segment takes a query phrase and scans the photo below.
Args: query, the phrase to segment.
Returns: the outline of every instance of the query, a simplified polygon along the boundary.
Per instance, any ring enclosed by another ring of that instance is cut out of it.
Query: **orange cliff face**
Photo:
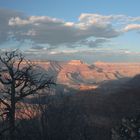
[[[102,62],[97,63],[99,62],[95,63],[95,65],[99,68],[104,69],[102,70],[106,73],[115,73],[115,72],[119,73],[124,77],[132,77],[138,74],[140,74],[140,63],[102,63],[104,62],[100,63]]]
[[[79,90],[83,91],[86,90],[84,91],[89,90],[94,90],[99,87],[96,85],[80,85],[79,88]]]
[[[76,60],[72,60],[70,61],[63,62],[55,61],[33,61],[33,64],[39,65],[40,66],[47,71],[48,75],[53,76],[56,78],[56,81],[58,84],[65,85],[72,88],[82,90],[92,89],[96,89],[101,82],[109,80],[114,80],[126,77],[132,77],[138,74],[140,74],[140,63],[115,63],[97,62],[95,63],[90,65],[83,62],[84,61]]]
[[[80,77],[78,78],[83,77],[86,79],[90,76],[87,75],[90,75],[89,69],[87,64],[86,64],[81,61],[77,60],[74,60],[70,61],[66,64],[65,64],[61,70],[58,75],[57,80],[59,83],[66,83],[64,84],[71,82],[71,84],[74,83],[74,80],[71,79],[74,79],[74,75],[75,76],[79,77],[78,76]]]
[[[89,65],[83,62],[73,60],[75,61],[71,61],[65,64],[58,74],[57,81],[59,83],[66,85],[75,87],[78,89],[82,90],[93,89],[97,88],[99,83],[105,81],[110,80],[114,80],[126,77],[132,77],[138,74],[140,74],[140,63],[109,63],[99,62],[92,65]]]
[[[81,61],[75,60],[73,61],[71,61],[67,62],[59,72],[57,78],[57,82],[65,85],[72,86],[76,86],[76,88],[81,89],[89,89],[93,88],[93,89],[98,87],[97,85],[101,82],[109,80],[114,80],[126,77],[132,77],[138,74],[140,74],[140,63],[109,63],[99,62],[92,64],[94,65],[89,65]]]

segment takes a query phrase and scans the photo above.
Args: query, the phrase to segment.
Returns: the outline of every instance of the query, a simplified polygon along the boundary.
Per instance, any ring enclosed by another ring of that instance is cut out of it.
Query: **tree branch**
[[[0,102],[4,104],[7,108],[10,108],[10,105],[2,99],[0,97]]]

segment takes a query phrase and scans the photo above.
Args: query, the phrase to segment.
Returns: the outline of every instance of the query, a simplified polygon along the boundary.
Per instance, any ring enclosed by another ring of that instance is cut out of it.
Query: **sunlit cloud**
[[[140,30],[140,24],[131,24],[127,25],[124,29],[124,31],[139,30]]]

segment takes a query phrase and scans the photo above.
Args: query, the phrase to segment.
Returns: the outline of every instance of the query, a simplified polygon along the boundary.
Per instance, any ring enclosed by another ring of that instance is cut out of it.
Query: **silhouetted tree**
[[[17,102],[21,101],[22,100],[26,97],[30,95],[37,94],[39,93],[39,91],[45,88],[49,88],[51,86],[50,85],[54,84],[53,79],[48,77],[46,74],[35,70],[37,66],[33,65],[29,60],[28,62],[20,52],[16,50],[17,51],[3,52],[0,56],[0,103],[3,109],[1,113],[1,116],[8,120],[8,126],[3,132],[8,130],[9,132],[10,138],[11,140],[15,140],[15,127],[16,129],[15,122],[15,118],[16,106]]]

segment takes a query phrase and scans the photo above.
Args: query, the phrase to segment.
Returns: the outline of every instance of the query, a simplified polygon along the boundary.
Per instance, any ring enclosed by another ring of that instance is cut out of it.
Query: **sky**
[[[3,50],[15,49],[17,48],[23,51],[26,55],[28,57],[32,59],[40,59],[59,60],[61,61],[75,59],[80,59],[88,63],[91,63],[97,61],[122,62],[140,62],[140,8],[139,10],[140,0],[0,0],[0,49]]]

